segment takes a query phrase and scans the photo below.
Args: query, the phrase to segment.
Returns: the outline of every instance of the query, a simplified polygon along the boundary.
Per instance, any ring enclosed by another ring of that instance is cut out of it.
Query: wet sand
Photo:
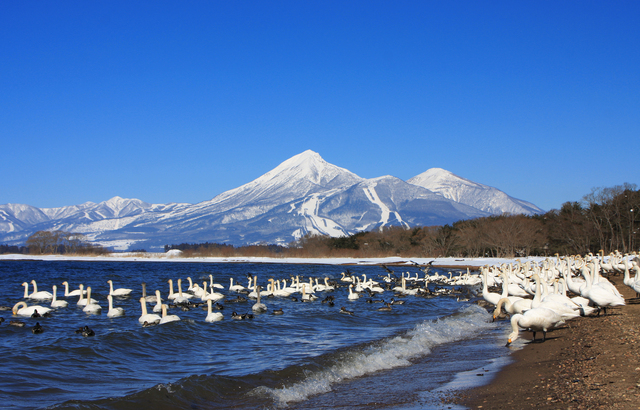
[[[521,337],[530,339],[524,348],[512,353],[513,362],[500,371],[494,380],[488,385],[449,395],[443,401],[455,404],[461,404],[471,409],[507,409],[526,408],[549,409],[640,409],[640,300],[635,299],[635,292],[623,284],[621,276],[610,278],[626,299],[627,306],[607,310],[607,316],[581,317],[569,321],[566,326],[549,333],[545,342],[531,340],[531,332],[521,332]]]

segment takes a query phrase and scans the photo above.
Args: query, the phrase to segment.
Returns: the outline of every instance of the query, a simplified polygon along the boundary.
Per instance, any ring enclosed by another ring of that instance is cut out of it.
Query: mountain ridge
[[[285,245],[309,233],[333,236],[341,236],[388,226],[401,226],[405,227],[438,225],[505,212],[529,214],[542,213],[541,209],[525,201],[510,197],[500,190],[459,177],[443,169],[433,168],[406,181],[390,175],[365,179],[348,170],[327,162],[316,152],[307,150],[284,161],[268,172],[249,182],[196,204],[179,203],[151,204],[138,199],[115,197],[99,203],[87,202],[82,204],[56,208],[36,208],[28,205],[14,204],[0,205],[0,243],[23,244],[30,235],[39,230],[62,230],[85,234],[89,240],[118,250],[126,250],[133,246],[156,250],[166,244],[189,242],[217,242],[238,245],[257,243],[274,243]]]

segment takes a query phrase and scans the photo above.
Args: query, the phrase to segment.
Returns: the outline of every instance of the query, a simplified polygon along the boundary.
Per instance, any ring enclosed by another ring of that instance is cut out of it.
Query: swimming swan
[[[63,300],[57,300],[57,286],[53,284],[52,290],[53,288],[53,296],[51,304],[52,309],[53,308],[63,308],[68,306],[68,302]]]
[[[91,314],[98,314],[100,313],[102,309],[100,305],[96,302],[90,302],[94,299],[91,299],[91,287],[87,287],[87,300],[89,301],[83,309],[83,312]]]
[[[260,286],[256,286],[257,301],[252,307],[252,311],[253,311],[257,313],[262,313],[267,311],[267,308],[265,304],[261,303],[261,291],[260,293],[261,288]]]
[[[37,288],[37,284],[35,280],[32,280],[31,283],[33,286],[33,292],[29,295],[29,299],[40,300],[40,301],[45,300],[51,300],[53,297],[52,293],[51,293],[47,291],[38,291]]]
[[[176,315],[167,315],[167,311],[168,307],[165,303],[162,306],[162,316],[160,321],[159,324],[163,324],[175,321],[179,321],[181,319]]]
[[[112,295],[108,295],[107,297],[109,305],[109,309],[107,315],[107,317],[111,318],[116,317],[124,316],[124,309],[121,307],[113,307],[113,297]]]
[[[87,302],[88,302],[88,298],[83,298],[86,293],[88,297],[89,296],[87,291],[84,291],[84,286],[85,285],[81,284],[79,285],[81,292],[79,295],[79,299],[77,303],[78,306],[86,306]],[[98,303],[98,301],[94,299],[91,299],[90,303]]]
[[[27,306],[26,302],[22,301],[16,304],[12,309],[13,316],[14,315],[26,317],[30,317],[36,312],[42,315],[43,314],[51,311],[53,309],[37,305]],[[18,307],[22,306],[22,308]]]
[[[77,289],[70,292],[69,291],[69,285],[67,281],[62,282],[62,283],[65,287],[65,291],[64,296],[66,297],[75,296],[79,296],[81,292],[84,294],[87,292],[80,289]]]
[[[146,322],[150,324],[156,324],[161,321],[161,317],[159,315],[155,314],[151,314],[147,313],[146,301],[145,298],[140,298],[141,307],[142,313],[138,320],[142,324]]]
[[[156,304],[153,309],[153,312],[157,313],[161,313],[162,309],[162,303],[161,294],[159,290],[156,290],[156,294],[155,298],[156,300]]]
[[[110,287],[110,291],[109,295],[115,296],[119,296],[123,297],[124,296],[128,296],[132,293],[132,289],[120,288],[114,290],[112,280],[108,280],[107,283],[109,283]]]
[[[208,309],[208,313],[205,319],[206,322],[212,322],[219,321],[223,319],[223,314],[219,312],[212,312],[212,300],[208,299],[207,302]]]

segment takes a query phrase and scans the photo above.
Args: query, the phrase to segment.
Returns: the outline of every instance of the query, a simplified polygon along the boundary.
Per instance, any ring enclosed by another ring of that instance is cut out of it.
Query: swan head
[[[27,306],[26,302],[22,301],[17,303],[16,303],[12,309],[12,313],[15,315],[17,314],[20,309],[20,305],[22,308],[26,308]]]

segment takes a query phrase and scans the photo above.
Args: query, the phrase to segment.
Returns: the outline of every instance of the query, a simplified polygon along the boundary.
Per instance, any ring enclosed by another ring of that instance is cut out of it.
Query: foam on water
[[[305,379],[292,385],[279,388],[258,387],[253,393],[259,395],[265,394],[271,397],[279,407],[285,407],[288,403],[304,401],[313,395],[329,392],[334,384],[380,371],[410,365],[412,359],[430,354],[433,347],[442,344],[473,337],[482,331],[497,326],[490,322],[490,316],[486,310],[476,305],[471,305],[456,314],[433,321],[424,322],[402,335],[396,336],[343,354],[333,363],[323,370],[307,372]]]

